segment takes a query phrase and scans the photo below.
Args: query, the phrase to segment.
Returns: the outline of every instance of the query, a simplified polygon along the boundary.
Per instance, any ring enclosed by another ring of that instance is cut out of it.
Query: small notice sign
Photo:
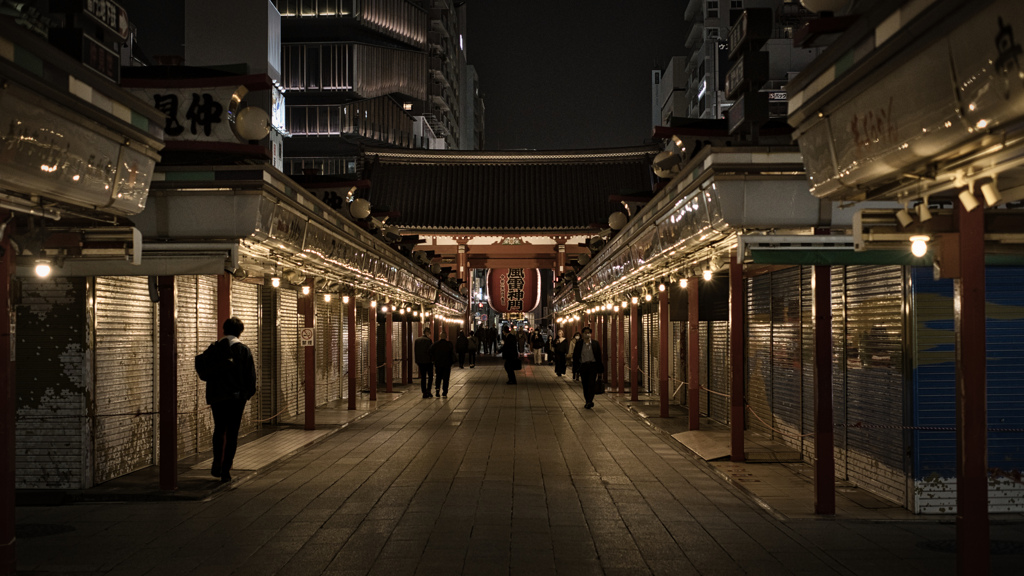
[[[300,334],[301,346],[305,347],[309,347],[314,346],[314,332],[313,328],[302,328]]]

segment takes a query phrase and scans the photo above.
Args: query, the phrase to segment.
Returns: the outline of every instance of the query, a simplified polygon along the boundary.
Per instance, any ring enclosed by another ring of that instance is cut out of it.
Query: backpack
[[[199,378],[207,383],[206,390],[206,398],[207,404],[213,404],[220,401],[232,398],[236,399],[241,398],[238,371],[234,358],[230,352],[231,346],[227,340],[219,340],[214,342],[201,354],[195,357],[195,368]]]

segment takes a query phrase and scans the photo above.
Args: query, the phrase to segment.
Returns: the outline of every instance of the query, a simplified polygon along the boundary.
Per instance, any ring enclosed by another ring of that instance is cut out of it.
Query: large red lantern
[[[487,288],[487,298],[490,306],[500,313],[517,313],[530,312],[538,306],[540,301],[540,274],[538,269],[529,269],[516,268],[512,269],[489,269],[486,282]]]

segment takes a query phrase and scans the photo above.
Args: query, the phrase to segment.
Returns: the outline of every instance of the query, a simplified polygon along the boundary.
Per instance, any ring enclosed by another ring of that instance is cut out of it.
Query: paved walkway
[[[361,398],[359,411],[338,415],[344,405],[317,409],[330,433],[310,440],[289,438],[278,453],[226,485],[187,472],[201,460],[183,463],[182,488],[172,499],[152,500],[153,471],[142,472],[76,496],[75,504],[17,508],[19,574],[101,574],[122,575],[241,574],[426,574],[695,574],[920,575],[953,574],[955,527],[946,519],[913,516],[894,520],[885,516],[818,518],[780,512],[725,470],[696,457],[670,435],[677,419],[639,418],[642,409],[611,394],[598,397],[595,409],[585,411],[579,387],[554,376],[550,367],[525,367],[517,386],[507,386],[499,365],[454,370],[449,398],[421,399],[418,387],[399,387],[370,407]],[[992,517],[993,573],[1015,574],[1024,563],[1024,522],[1015,517]],[[783,465],[744,464],[740,474],[780,474],[780,488],[810,504],[810,491],[800,489],[798,470],[785,475]]]

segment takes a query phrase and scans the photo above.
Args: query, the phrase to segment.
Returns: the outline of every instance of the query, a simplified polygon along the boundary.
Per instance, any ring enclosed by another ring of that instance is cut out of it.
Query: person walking
[[[597,375],[604,372],[604,367],[601,361],[601,353],[599,344],[591,339],[591,328],[583,328],[581,342],[575,346],[573,356],[574,365],[580,365],[579,371],[581,376],[586,409],[592,409],[594,405],[593,401],[596,393],[597,385],[596,381]]]
[[[572,371],[572,379],[575,381],[579,379],[579,367],[574,358],[574,353],[575,347],[580,343],[581,335],[578,331],[569,342],[567,357],[571,363]]]
[[[455,350],[458,356],[459,368],[463,370],[465,358],[469,347],[468,339],[464,332],[461,329],[458,333],[455,345]]]
[[[211,408],[214,424],[212,441],[213,449],[212,475],[228,483],[231,479],[230,471],[237,449],[238,435],[246,403],[256,392],[256,373],[254,359],[250,349],[238,339],[244,330],[244,323],[238,317],[231,317],[223,322],[224,337],[210,345],[206,352],[196,358],[196,370],[206,382],[206,399]]]
[[[421,383],[422,398],[432,398],[431,390],[433,382],[433,366],[430,351],[433,342],[431,338],[431,332],[430,328],[424,328],[422,336],[418,337],[414,342],[414,359],[418,367]]]
[[[470,368],[474,368],[477,353],[480,346],[480,342],[478,336],[479,330],[477,331],[471,331],[468,340],[468,357]]]
[[[503,343],[500,350],[504,363],[504,367],[508,377],[506,384],[513,385],[517,384],[515,372],[519,367],[521,361],[519,356],[518,343],[518,339],[510,333],[510,331],[506,328],[503,333]]]
[[[569,350],[570,341],[564,337],[564,331],[560,328],[552,345],[554,360],[555,372],[557,376],[564,377],[566,370],[566,361]]]
[[[532,341],[531,343],[533,356],[533,361],[534,365],[539,366],[543,364],[543,356],[545,345],[544,339],[539,330],[534,330]]]
[[[447,397],[451,367],[453,363],[455,354],[453,345],[447,338],[447,332],[442,329],[439,334],[439,338],[430,348],[430,356],[434,366],[435,376],[435,395],[442,397]]]

